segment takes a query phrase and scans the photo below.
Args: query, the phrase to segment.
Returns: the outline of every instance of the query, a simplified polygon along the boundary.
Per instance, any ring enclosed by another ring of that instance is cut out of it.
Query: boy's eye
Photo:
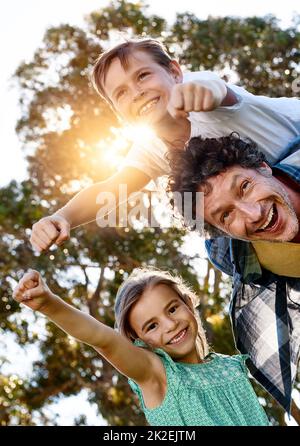
[[[117,93],[116,98],[119,99],[125,94],[125,90],[123,90],[125,89],[121,90]]]
[[[143,80],[145,76],[146,77],[149,73],[150,72],[143,72],[139,74],[138,77],[139,80]]]

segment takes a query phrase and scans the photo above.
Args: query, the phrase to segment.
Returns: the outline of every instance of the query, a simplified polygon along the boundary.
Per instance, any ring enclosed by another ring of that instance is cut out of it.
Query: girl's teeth
[[[179,342],[185,335],[186,331],[185,329],[182,333],[181,331],[181,334],[172,340],[171,339],[170,343],[174,343]]]

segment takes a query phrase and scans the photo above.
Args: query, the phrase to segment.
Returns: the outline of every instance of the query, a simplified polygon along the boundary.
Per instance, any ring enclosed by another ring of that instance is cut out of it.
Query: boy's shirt
[[[286,156],[286,152],[283,148],[300,133],[300,101],[295,98],[270,98],[263,96],[256,96],[233,84],[227,84],[237,97],[238,102],[230,107],[220,107],[210,112],[189,112],[189,119],[191,123],[191,137],[200,136],[207,138],[227,136],[232,132],[238,132],[241,137],[248,137],[255,141],[259,148],[266,156],[269,163],[273,164]],[[169,165],[165,156],[168,150],[164,142],[157,137],[153,137],[151,141],[135,143],[129,151],[122,165],[137,168],[153,179],[169,173]],[[184,73],[183,82],[192,82],[204,80],[219,79],[218,74],[208,71]],[[287,163],[300,166],[300,153],[293,153]]]

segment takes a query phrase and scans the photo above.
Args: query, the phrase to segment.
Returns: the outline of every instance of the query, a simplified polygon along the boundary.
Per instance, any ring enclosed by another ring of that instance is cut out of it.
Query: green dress
[[[138,396],[147,420],[150,425],[157,426],[265,426],[269,425],[267,417],[257,398],[248,378],[248,372],[245,362],[247,355],[240,355],[230,356],[212,353],[205,358],[206,362],[195,364],[182,363],[173,361],[169,355],[161,349],[155,349],[154,352],[159,355],[165,367],[167,378],[167,389],[163,402],[157,407],[149,410],[145,406],[140,388],[132,379],[128,380],[132,389]]]

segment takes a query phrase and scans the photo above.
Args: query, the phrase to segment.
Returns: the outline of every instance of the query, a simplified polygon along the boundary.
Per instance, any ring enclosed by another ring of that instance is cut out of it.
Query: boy
[[[300,132],[300,102],[294,99],[283,98],[273,99],[261,96],[254,96],[243,89],[234,85],[228,85],[212,72],[199,72],[183,74],[178,63],[170,57],[160,43],[152,39],[128,40],[114,47],[101,55],[94,66],[93,81],[95,88],[123,120],[132,123],[147,123],[153,127],[157,136],[147,145],[134,145],[128,154],[124,163],[116,174],[104,181],[95,184],[81,191],[61,209],[51,216],[42,219],[33,225],[31,239],[32,246],[39,251],[46,250],[54,243],[59,245],[70,237],[70,229],[95,219],[98,211],[97,196],[102,192],[112,192],[118,201],[119,184],[126,184],[128,195],[143,188],[150,180],[169,173],[169,166],[165,156],[168,150],[175,148],[183,148],[186,141],[193,136],[216,137],[227,135],[233,131],[253,139],[264,153],[270,163],[277,161],[284,155],[282,148]]]

